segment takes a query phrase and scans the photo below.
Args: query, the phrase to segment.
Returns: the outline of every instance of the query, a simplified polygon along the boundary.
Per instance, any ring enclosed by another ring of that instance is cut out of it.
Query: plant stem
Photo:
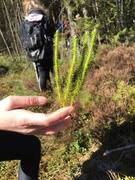
[[[72,60],[69,71],[67,79],[66,86],[64,92],[64,100],[63,105],[64,107],[67,101],[68,101],[68,97],[71,96],[70,93],[70,92],[72,85],[72,81],[74,73],[75,66],[77,57],[77,39],[75,35],[73,38],[73,40],[72,45],[73,43],[72,50]]]
[[[79,76],[77,80],[75,88],[73,92],[73,94],[71,98],[71,104],[73,104],[75,99],[79,93],[80,90],[83,84],[87,70],[91,61],[92,56],[93,52],[93,48],[95,43],[97,32],[97,28],[95,27],[91,34],[91,40],[89,49],[86,51],[86,53],[83,65],[82,67],[82,71]]]
[[[59,40],[59,35],[58,31],[56,31],[54,39],[54,64],[55,78],[56,89],[56,93],[58,97],[58,100],[61,104],[61,89],[60,85],[59,72],[59,67],[58,58],[58,54]]]

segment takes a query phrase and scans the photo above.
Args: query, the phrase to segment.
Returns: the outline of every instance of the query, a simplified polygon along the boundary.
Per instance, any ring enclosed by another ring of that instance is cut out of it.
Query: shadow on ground
[[[102,140],[102,147],[92,155],[90,159],[83,163],[81,174],[81,176],[74,179],[79,180],[118,180],[118,173],[121,177],[122,175],[131,176],[135,177],[135,146],[131,148],[127,148],[132,144],[132,146],[135,142],[135,116],[133,117],[129,117],[127,121],[122,124],[118,126],[116,124],[112,123],[111,127],[109,130],[105,130],[105,135],[103,139]],[[126,149],[124,149],[110,153],[104,157],[104,153],[113,149],[119,148],[121,147],[126,147]]]
[[[1,65],[0,66],[0,76],[4,76],[9,70],[9,68],[5,66]]]

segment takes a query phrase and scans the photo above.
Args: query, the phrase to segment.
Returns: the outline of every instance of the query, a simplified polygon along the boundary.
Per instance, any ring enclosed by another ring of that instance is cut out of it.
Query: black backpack
[[[49,41],[53,41],[52,40],[48,33],[48,28],[49,23],[48,22],[49,20],[47,16],[45,15],[43,15],[42,19],[39,21],[31,21],[25,20],[22,22],[21,29],[21,39],[22,45],[25,50],[28,57],[34,62],[43,60],[45,56],[45,52],[46,53]]]

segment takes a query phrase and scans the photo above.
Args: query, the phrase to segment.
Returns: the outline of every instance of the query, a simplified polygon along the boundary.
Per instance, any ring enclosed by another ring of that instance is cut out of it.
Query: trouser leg
[[[48,74],[46,74],[46,71],[44,65],[40,63],[33,63],[33,64],[35,71],[36,77],[40,91],[45,91],[46,90]]]
[[[20,160],[20,161],[19,180],[37,180],[38,178],[39,166],[41,155],[41,145],[39,140],[37,137],[28,135],[24,135],[17,133],[14,132],[0,131],[0,146],[1,144],[0,153],[0,161],[13,160]]]
[[[51,82],[50,73],[52,73],[52,79],[54,74],[53,63],[53,51],[51,55],[47,55],[46,59],[44,59],[44,60],[40,62],[41,61],[34,63],[33,63],[36,75],[36,76],[38,83],[40,91],[46,91],[44,90],[48,89],[52,90]]]
[[[50,73],[49,75],[50,71],[48,68],[48,65],[43,63],[38,63],[37,66],[38,75],[39,81],[38,80],[40,90],[42,91],[46,91],[44,90],[48,89],[48,82],[50,82]]]

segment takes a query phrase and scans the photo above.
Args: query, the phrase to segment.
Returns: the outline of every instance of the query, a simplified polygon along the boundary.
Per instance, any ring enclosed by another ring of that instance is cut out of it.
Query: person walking
[[[40,91],[44,91],[48,89],[52,90],[52,87],[50,75],[54,76],[53,63],[53,40],[55,32],[55,24],[54,24],[52,19],[47,11],[43,9],[43,7],[39,1],[35,0],[24,0],[23,3],[24,15],[24,19],[21,24],[20,29],[20,36],[22,44],[22,46],[24,49],[28,57],[32,62],[33,63],[36,74],[36,76],[38,83]]]

